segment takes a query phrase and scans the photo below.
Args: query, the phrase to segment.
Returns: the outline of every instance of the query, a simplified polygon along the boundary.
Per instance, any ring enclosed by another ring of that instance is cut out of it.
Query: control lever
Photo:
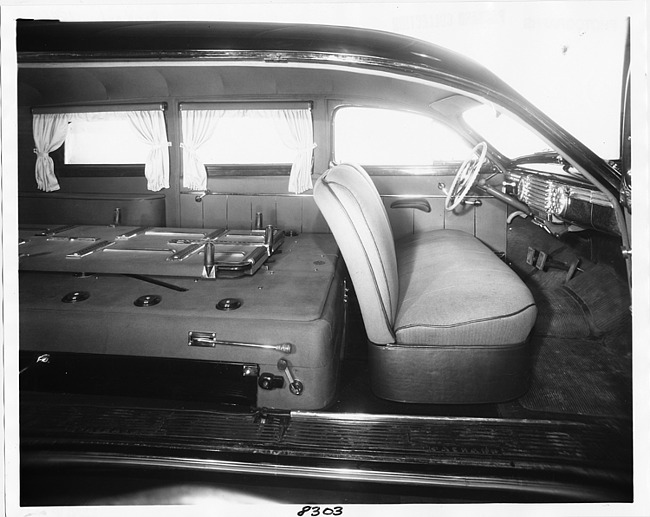
[[[277,366],[279,370],[283,371],[289,383],[289,388],[292,394],[300,396],[304,388],[304,387],[301,381],[295,378],[291,370],[289,363],[286,359],[282,358],[283,359],[278,360]]]
[[[579,267],[580,263],[580,259],[576,258],[569,263],[562,262],[554,259],[543,251],[528,247],[526,262],[530,265],[541,271],[545,271],[549,268],[561,269],[567,271],[567,273],[565,281],[568,282],[575,275],[576,271],[584,271]]]
[[[201,203],[204,197],[211,194],[211,191],[208,189],[204,191],[195,196],[195,200],[197,203]]]

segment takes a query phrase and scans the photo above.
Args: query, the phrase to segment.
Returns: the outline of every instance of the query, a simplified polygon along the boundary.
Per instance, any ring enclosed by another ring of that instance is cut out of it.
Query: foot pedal
[[[569,263],[562,262],[554,259],[549,255],[546,252],[529,247],[528,249],[526,261],[527,264],[534,267],[539,270],[545,272],[550,268],[559,269],[567,271],[565,282],[567,282],[573,278],[577,271],[584,271],[579,268],[580,263],[580,259],[576,258]]]

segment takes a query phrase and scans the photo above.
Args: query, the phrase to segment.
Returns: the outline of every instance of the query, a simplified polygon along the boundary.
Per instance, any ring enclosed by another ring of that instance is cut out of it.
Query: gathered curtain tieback
[[[36,154],[41,157],[45,156],[45,157],[49,156],[49,153],[46,151],[40,151],[36,148],[33,149],[34,154]]]
[[[172,143],[167,141],[163,141],[157,144],[151,144],[152,147],[164,149],[166,147],[171,147],[172,145]]]

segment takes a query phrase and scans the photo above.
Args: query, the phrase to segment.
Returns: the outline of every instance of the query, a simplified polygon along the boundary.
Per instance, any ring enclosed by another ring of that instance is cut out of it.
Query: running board
[[[38,394],[24,394],[20,411],[22,468],[74,466],[151,467],[196,471],[278,476],[384,484],[494,490],[498,493],[524,495],[532,500],[624,501],[632,498],[631,433],[630,426],[619,421],[602,420],[595,424],[564,421],[438,417],[414,417],[316,412],[266,412],[231,413],[200,409],[130,407],[97,403],[72,397],[66,402]]]

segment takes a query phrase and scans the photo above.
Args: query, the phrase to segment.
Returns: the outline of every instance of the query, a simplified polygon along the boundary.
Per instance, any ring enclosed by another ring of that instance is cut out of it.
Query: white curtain
[[[172,145],[167,140],[164,115],[162,110],[145,110],[139,111],[96,112],[78,113],[38,114],[33,115],[33,133],[36,147],[34,151],[37,155],[36,168],[36,179],[39,189],[47,191],[54,191],[60,188],[54,172],[54,161],[49,157],[49,153],[59,148],[64,142],[68,133],[68,123],[72,123],[76,120],[108,120],[127,117],[140,139],[150,147],[150,151],[145,161],[145,176],[147,180],[147,188],[152,191],[158,191],[164,188],[169,188],[169,154],[168,147]]]
[[[168,148],[172,144],[167,140],[164,116],[162,109],[152,111],[130,111],[126,113],[141,139],[151,147],[145,165],[145,176],[147,180],[147,188],[152,191],[158,191],[164,188],[169,188],[169,153]]]
[[[68,125],[71,117],[67,114],[33,114],[33,134],[35,145],[34,151],[37,155],[35,170],[35,175],[38,188],[46,192],[55,191],[61,189],[54,173],[54,163],[49,153],[59,148],[64,142],[68,132]]]
[[[311,174],[313,150],[316,146],[313,137],[313,129],[311,111],[304,109],[287,109],[285,110],[271,110],[265,111],[266,116],[272,118],[278,131],[285,145],[296,152],[292,166],[289,181],[288,191],[298,194],[310,189],[313,187]]]
[[[225,114],[225,110],[181,110],[181,125],[183,141],[180,145],[183,150],[183,187],[193,190],[207,190],[207,178],[205,166],[200,154],[200,149],[210,138],[214,133],[220,120]]]

